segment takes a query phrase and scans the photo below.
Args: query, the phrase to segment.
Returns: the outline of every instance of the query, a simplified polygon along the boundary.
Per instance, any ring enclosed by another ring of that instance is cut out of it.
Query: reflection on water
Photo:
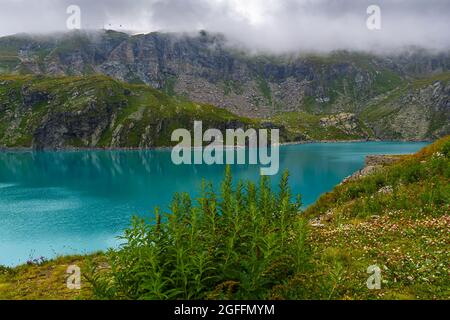
[[[50,257],[65,253],[84,253],[107,248],[117,244],[116,238],[128,224],[132,215],[150,216],[155,205],[166,209],[174,192],[190,192],[194,197],[201,185],[202,177],[218,186],[224,171],[224,166],[190,165],[176,166],[172,164],[170,151],[156,150],[152,151],[91,151],[69,152],[0,152],[0,264],[14,264],[26,262],[30,255]],[[280,149],[280,174],[272,179],[272,184],[276,187],[281,172],[286,169],[290,170],[292,191],[302,194],[305,205],[311,204],[322,193],[331,189],[344,178],[362,167],[366,154],[408,153],[416,151],[426,144],[420,143],[397,143],[372,142],[364,143],[309,144],[285,146]],[[236,165],[231,168],[236,179],[258,179],[259,165]]]

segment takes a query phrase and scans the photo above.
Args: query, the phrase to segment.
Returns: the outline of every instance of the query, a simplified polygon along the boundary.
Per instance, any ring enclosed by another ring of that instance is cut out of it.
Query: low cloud
[[[254,50],[262,50],[277,53],[305,51],[327,51],[341,49],[375,51],[398,50],[408,46],[416,46],[438,50],[449,50],[450,46],[450,0],[378,0],[374,1],[358,0],[173,0],[98,0],[94,1],[86,0],[0,0],[0,35],[24,32],[45,32],[65,30],[67,16],[66,9],[71,4],[80,6],[82,15],[82,27],[86,29],[102,29],[131,30],[137,32],[165,31],[178,32],[189,32],[203,30],[223,33],[233,41]],[[366,27],[367,7],[373,4],[381,7],[381,30],[370,30]]]

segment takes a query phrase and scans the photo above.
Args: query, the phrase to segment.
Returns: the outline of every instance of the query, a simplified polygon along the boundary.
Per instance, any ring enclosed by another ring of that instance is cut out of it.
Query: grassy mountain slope
[[[59,148],[76,147],[120,148],[133,147],[147,148],[173,145],[170,139],[172,131],[178,128],[193,129],[193,120],[203,120],[205,128],[210,127],[222,129],[248,126],[257,123],[252,120],[236,116],[225,110],[208,105],[192,103],[187,101],[170,97],[145,85],[135,85],[123,83],[101,75],[82,77],[51,77],[2,75],[0,79],[0,146],[9,147]]]
[[[35,298],[87,299],[103,297],[128,298],[132,297],[149,298],[164,294],[180,297],[240,298],[305,299],[450,299],[448,271],[448,234],[450,230],[450,135],[414,155],[399,157],[397,162],[379,168],[367,176],[345,182],[320,198],[315,204],[300,214],[293,214],[296,207],[287,200],[290,195],[284,178],[280,184],[280,193],[276,194],[267,189],[264,183],[255,189],[255,185],[240,185],[233,187],[227,179],[218,195],[207,190],[196,206],[184,195],[175,197],[171,219],[160,219],[156,215],[156,224],[146,224],[138,220],[125,234],[129,244],[121,249],[107,254],[88,257],[67,257],[48,262],[38,262],[12,269],[0,268],[0,299]],[[91,282],[85,280],[82,291],[68,291],[65,286],[65,270],[71,262],[80,265]],[[368,277],[367,268],[374,265],[381,269],[381,290],[369,290],[366,285]],[[228,214],[213,218],[217,209]],[[248,195],[241,194],[243,189],[249,191]],[[164,255],[164,262],[156,259]],[[163,281],[168,276],[172,281]]]
[[[450,134],[450,72],[445,72],[407,82],[387,94],[378,97],[370,102],[360,114],[360,119],[369,125],[374,131],[376,136],[382,138],[387,138],[392,137],[401,139],[436,138]]]
[[[308,112],[302,111],[298,112],[281,112],[270,118],[273,122],[281,124],[290,132],[293,139],[310,140],[382,139],[387,140],[424,140],[435,139],[450,134],[450,72],[445,72],[412,80],[402,81],[400,85],[367,101],[367,103],[358,107],[351,107],[352,101],[338,112],[330,113],[317,112],[315,108],[310,108]]]
[[[414,155],[402,157],[398,163],[382,168],[365,177],[344,183],[331,192],[323,196],[305,212],[308,217],[318,217],[321,225],[310,232],[310,240],[315,248],[317,263],[322,266],[324,273],[335,274],[336,280],[336,296],[342,298],[423,299],[450,299],[450,281],[448,275],[448,263],[450,256],[448,249],[448,235],[450,230],[450,135]],[[371,264],[381,267],[382,290],[368,291],[364,280],[368,278],[366,270]]]

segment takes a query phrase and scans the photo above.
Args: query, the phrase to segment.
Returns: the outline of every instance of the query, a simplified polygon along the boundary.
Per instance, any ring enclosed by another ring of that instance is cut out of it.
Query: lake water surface
[[[150,216],[155,206],[166,209],[174,192],[189,192],[194,196],[201,186],[202,178],[213,182],[217,186],[223,176],[224,166],[190,165],[175,166],[171,161],[170,151],[155,150],[151,151],[88,151],[66,152],[0,152],[0,265],[15,265],[24,263],[31,258],[42,257],[50,258],[63,254],[83,254],[105,249],[118,244],[117,236],[128,226],[133,215]],[[427,143],[373,142],[358,143],[324,143],[282,146],[280,150],[280,173],[287,168],[291,174],[291,187],[295,193],[301,193],[305,205],[311,204],[323,193],[330,190],[344,178],[363,167],[365,156],[371,154],[399,154],[416,152]],[[231,168],[236,179],[258,179],[259,166],[237,165]],[[274,187],[278,182],[279,175],[272,178]]]

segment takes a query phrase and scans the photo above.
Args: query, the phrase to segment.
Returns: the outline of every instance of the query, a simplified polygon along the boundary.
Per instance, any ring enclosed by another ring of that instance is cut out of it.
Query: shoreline
[[[0,147],[0,153],[5,152],[68,152],[91,151],[167,151],[171,150],[176,146],[164,146],[160,147],[152,147],[148,148],[132,147],[69,147],[53,149],[52,148],[44,149],[36,149],[32,147]],[[425,140],[407,140],[403,139],[399,140],[366,139],[353,139],[351,140],[317,140],[299,141],[279,143],[278,146],[283,146],[300,145],[321,143],[325,144],[340,143],[352,143],[375,142],[411,143],[430,143],[435,141],[431,139]],[[242,146],[223,146],[226,148],[234,148],[232,149],[242,148]],[[191,151],[195,149],[195,147],[191,147]]]
[[[402,158],[396,158],[413,154],[412,152],[407,154],[396,154],[392,155],[388,154],[374,155],[367,155],[365,159],[364,167],[356,171],[350,175],[342,179],[342,181],[334,186],[333,189],[347,182],[360,179],[374,172],[375,170],[390,164],[390,160],[394,158],[394,162],[395,162]],[[326,140],[328,141],[315,141],[293,142],[282,143],[280,146],[320,143],[351,143],[374,142],[418,142],[416,143],[425,142],[430,142],[426,140],[420,141],[396,140],[344,140],[332,141]],[[97,250],[90,253],[76,253],[76,252],[65,254],[57,254],[53,257],[49,257],[47,261],[48,262],[54,261],[58,259],[71,257],[74,256],[79,256],[83,257],[104,254],[108,249],[103,250]],[[84,149],[84,151],[94,151],[150,151],[156,149],[141,149],[137,148],[119,149],[108,149],[96,148],[95,150],[91,149]],[[0,267],[17,268],[28,264],[25,262],[20,264],[8,265],[4,265],[0,264]],[[369,157],[377,157],[381,163],[376,165],[367,162]],[[327,192],[323,192],[316,200],[316,201],[307,206],[314,205],[320,197],[324,195]],[[61,152],[70,151],[70,150],[60,150],[53,151],[56,152]],[[171,147],[161,147],[157,149],[171,149]],[[32,152],[37,150],[25,150],[25,152]],[[73,151],[83,151],[79,149],[77,150],[71,150]],[[48,151],[53,152],[50,150],[43,150],[44,152]],[[0,153],[3,151],[1,148]],[[307,207],[302,208],[306,209]]]
[[[356,171],[352,174],[346,177],[339,183],[334,186],[333,189],[350,181],[355,181],[373,173],[376,170],[389,165],[400,160],[402,156],[412,155],[411,154],[391,155],[367,155],[365,159],[365,163],[363,168]],[[99,255],[104,255],[108,249],[103,250],[96,250],[92,252],[84,253],[79,253],[75,252],[66,254],[57,254],[53,257],[50,257],[45,261],[50,263],[59,259],[64,259],[74,257],[85,257]],[[19,268],[23,266],[27,265],[27,262],[11,265],[4,265],[0,264],[0,267],[13,268],[11,269]],[[379,158],[382,163],[375,165],[368,163],[368,157],[374,157]],[[308,220],[311,222],[320,221],[320,216],[314,219]],[[320,197],[327,193],[325,192],[320,195],[316,201],[308,206],[314,205]],[[419,141],[404,141],[407,142],[421,142]],[[355,142],[367,142],[365,141],[352,141]],[[394,157],[394,161],[388,161],[393,159]],[[335,142],[327,142],[330,143],[337,143]],[[301,144],[307,144],[306,142]],[[340,141],[343,142],[348,142],[346,141]],[[307,207],[303,208],[306,209]]]

